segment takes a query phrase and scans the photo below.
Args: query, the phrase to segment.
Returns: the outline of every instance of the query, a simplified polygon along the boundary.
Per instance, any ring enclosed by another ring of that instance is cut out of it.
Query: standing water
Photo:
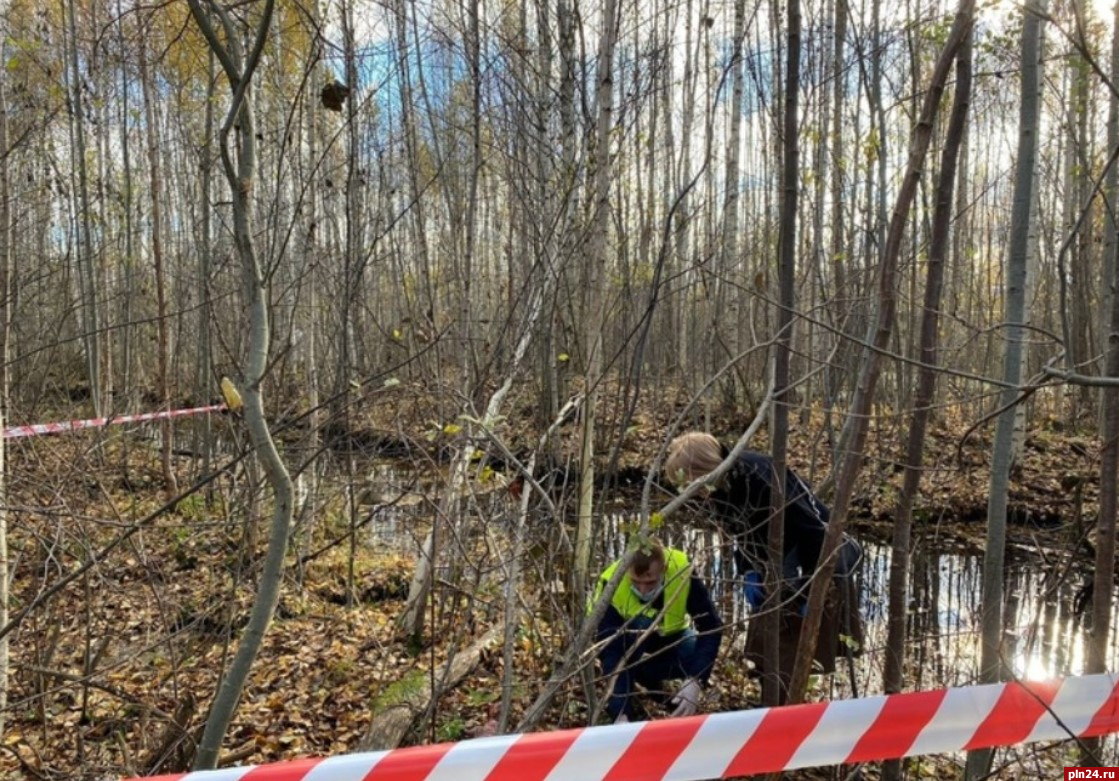
[[[983,558],[979,553],[937,551],[928,543],[918,543],[911,562],[909,592],[908,658],[912,663],[911,686],[918,689],[970,684],[977,680],[979,668]],[[1004,577],[1004,655],[1013,674],[1027,681],[1084,674],[1089,630],[1083,616],[1074,615],[1075,594],[1084,581],[1080,572],[1072,575],[1032,554],[1018,556],[1006,565]],[[880,691],[887,621],[887,596],[891,550],[885,546],[864,542],[866,557],[861,575],[861,593],[867,633],[867,649],[858,666],[863,690]],[[1114,636],[1110,642],[1109,667],[1119,658]]]
[[[918,690],[974,684],[979,678],[983,554],[950,548],[942,537],[916,540],[910,566],[908,593],[909,607],[906,633],[907,689]],[[1077,592],[1090,576],[1090,572],[1072,570],[1032,551],[1015,553],[1008,558],[1004,576],[1004,654],[1013,674],[1026,681],[1085,674],[1089,629],[1085,616],[1074,613]],[[863,539],[864,560],[858,575],[860,602],[865,628],[865,646],[862,653],[843,666],[846,672],[838,677],[836,696],[855,696],[882,692],[887,624],[890,546]],[[748,609],[735,579],[729,553],[710,532],[687,529],[676,543],[686,549],[725,610],[725,619],[740,638],[748,618]],[[1119,645],[1113,631],[1109,651],[1108,669],[1115,669],[1119,660]],[[624,535],[617,535],[613,554],[624,552]]]

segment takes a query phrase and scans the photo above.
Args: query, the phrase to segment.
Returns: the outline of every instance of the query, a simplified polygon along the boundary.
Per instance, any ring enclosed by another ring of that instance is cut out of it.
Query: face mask
[[[646,604],[654,600],[660,593],[663,587],[663,576],[655,589],[651,589],[648,593],[642,593],[634,584],[630,583],[630,588],[634,596],[641,602]]]

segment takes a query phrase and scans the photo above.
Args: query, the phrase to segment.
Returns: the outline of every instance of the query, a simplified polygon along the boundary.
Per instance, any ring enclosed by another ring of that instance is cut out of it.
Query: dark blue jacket
[[[762,571],[767,555],[769,522],[771,515],[771,489],[774,477],[773,459],[767,455],[744,450],[724,478],[721,487],[710,496],[723,527],[736,540],[735,559],[740,573],[752,570]],[[787,578],[793,574],[787,571],[790,564],[801,568],[801,575],[806,577],[815,572],[829,519],[829,510],[791,468],[787,468],[785,481],[784,536],[783,551]]]
[[[644,633],[640,620],[625,621],[613,606],[608,607],[597,629],[596,640],[610,639],[598,653],[605,675],[613,674],[625,658],[625,670],[618,675],[606,710],[612,718],[628,708],[627,702],[634,680],[647,686],[673,678],[695,678],[707,685],[721,642],[723,622],[703,581],[693,574],[690,580],[686,608],[695,629],[694,645],[682,642],[688,630],[664,636],[655,631]],[[664,609],[663,593],[652,601],[653,608]],[[644,639],[635,647],[636,640],[644,634]]]

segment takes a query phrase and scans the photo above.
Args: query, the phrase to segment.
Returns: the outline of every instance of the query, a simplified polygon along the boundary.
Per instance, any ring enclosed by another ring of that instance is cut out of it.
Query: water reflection
[[[974,683],[978,677],[982,567],[982,554],[949,548],[950,543],[939,537],[916,540],[910,566],[906,660],[907,688],[925,689]],[[1089,630],[1073,610],[1075,595],[1087,575],[1034,553],[1015,552],[1006,565],[1004,584],[1004,654],[1014,674],[1026,680],[1084,674]],[[860,656],[841,669],[834,682],[836,696],[880,692],[886,640],[890,546],[862,538],[866,559],[857,577],[867,642]],[[750,615],[733,570],[731,550],[716,529],[681,525],[658,532],[666,543],[686,550],[697,569],[708,582],[731,630],[731,645],[741,640]],[[367,541],[378,546],[414,551],[419,539],[415,533],[417,522],[430,517],[431,509],[413,479],[392,468],[383,468],[370,479],[380,490],[372,507]],[[592,570],[597,571],[625,553],[630,530],[639,525],[635,516],[607,513],[600,526]],[[563,581],[563,573],[557,570],[560,559],[550,557],[536,563],[542,568],[536,573],[544,582]],[[1109,648],[1109,668],[1119,667],[1119,646],[1113,631]]]
[[[918,543],[911,562],[910,603],[907,657],[913,661],[911,675],[916,688],[972,683],[978,674],[982,570],[982,556],[977,553],[936,551],[936,539]],[[1073,611],[1075,593],[1082,581],[1033,556],[1018,556],[1006,566],[1004,581],[1004,654],[1014,674],[1028,680],[1081,674],[1085,673],[1087,629]],[[868,652],[860,665],[867,684],[877,684],[876,673],[881,667],[886,631],[886,598],[890,560],[890,548],[873,543],[864,543],[867,559],[860,590],[867,623]],[[1119,657],[1113,635],[1109,657],[1112,663]]]
[[[372,467],[360,496],[361,514],[366,522],[367,534],[365,542],[380,549],[404,551],[415,547],[414,530],[418,522],[424,520],[423,496],[414,476],[391,463],[376,463]]]
[[[906,635],[907,685],[914,689],[967,685],[978,680],[981,624],[982,554],[948,549],[943,538],[917,541],[910,565],[909,610]],[[1084,583],[1084,575],[1071,573],[1033,554],[1017,554],[1006,566],[1004,582],[1004,654],[1014,675],[1031,680],[1084,674],[1088,628],[1073,610],[1076,591]],[[837,676],[838,695],[881,691],[887,626],[888,588],[891,552],[889,546],[861,539],[866,557],[858,578],[866,635],[865,651]],[[741,634],[749,613],[734,576],[730,553],[715,533],[700,529],[686,528],[663,534],[666,543],[686,549],[722,606],[728,623]],[[625,551],[625,525],[621,519],[608,519],[607,556],[618,557]],[[1113,669],[1119,659],[1119,646],[1113,633],[1110,641],[1109,666]]]

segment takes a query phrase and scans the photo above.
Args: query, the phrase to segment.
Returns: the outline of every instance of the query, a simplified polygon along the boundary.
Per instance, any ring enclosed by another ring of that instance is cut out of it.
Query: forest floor
[[[168,504],[155,448],[134,438],[85,433],[15,442],[9,449],[10,542],[14,569],[11,686],[0,748],[0,779],[104,779],[178,771],[187,766],[210,700],[251,604],[264,526],[245,536],[227,493],[196,495]],[[413,571],[414,549],[350,546],[346,522],[320,522],[314,554],[291,566],[274,622],[225,742],[222,763],[261,763],[350,752],[364,746],[373,717],[404,689],[440,670],[450,647],[461,648],[489,628],[478,624],[477,593],[449,597],[431,617],[443,627],[416,652],[396,630]],[[1022,551],[1042,549],[1083,557],[1085,533],[1095,514],[1099,442],[1089,434],[1070,434],[1051,422],[1034,426],[1011,483],[1011,545]],[[992,428],[969,431],[962,422],[940,421],[929,435],[928,458],[916,516],[919,532],[932,529],[961,546],[983,548]],[[435,464],[460,432],[413,389],[401,389],[371,408],[388,410],[328,436],[333,448],[371,446],[382,457],[393,454],[393,443],[418,443]],[[442,742],[493,733],[505,672],[500,645],[484,652],[472,674],[439,698],[404,743]],[[902,432],[881,427],[872,434],[852,524],[860,533],[887,539],[901,475]],[[566,632],[558,622],[538,618],[517,635],[511,724],[515,724],[548,678]],[[625,473],[638,475],[656,454],[676,404],[638,412],[628,423],[618,463]],[[724,654],[705,705],[714,711],[756,706],[758,690],[732,654]],[[793,430],[790,463],[812,483],[828,472],[826,436],[818,418]],[[538,729],[585,727],[589,717],[581,683],[564,688]],[[1004,777],[1059,777],[1068,750],[1058,747],[1039,751],[1001,771]],[[536,438],[527,401],[502,424],[513,451]],[[951,777],[958,773],[957,761],[910,759],[910,776]],[[750,421],[714,415],[711,430],[729,441]],[[235,419],[227,416],[217,423],[232,439],[245,440]],[[802,778],[843,778],[850,769],[798,772]],[[184,460],[180,484],[191,481]]]

